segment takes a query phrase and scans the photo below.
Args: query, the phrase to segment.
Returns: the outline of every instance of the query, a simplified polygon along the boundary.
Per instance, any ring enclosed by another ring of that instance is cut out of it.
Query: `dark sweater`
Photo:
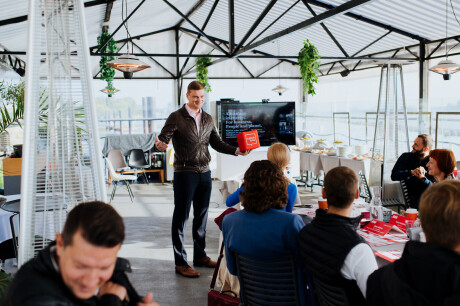
[[[433,183],[434,179],[431,175],[427,174],[425,178],[419,179],[411,174],[411,171],[422,166],[427,172],[428,170],[427,165],[429,158],[420,159],[416,154],[410,152],[406,152],[399,157],[392,170],[391,179],[394,181],[400,181],[405,180],[409,194],[411,198],[411,207],[418,209],[419,202],[421,195],[426,189],[430,185]]]
[[[443,305],[446,306],[456,306],[460,305],[460,254],[456,252],[433,244],[410,241],[406,245],[401,259],[376,271],[370,275],[367,283],[367,299],[368,305],[377,306],[392,305],[390,306],[406,305],[429,306]]]
[[[49,246],[41,251],[36,258],[32,259],[23,265],[16,274],[12,282],[9,286],[2,301],[0,301],[0,305],[5,306],[15,306],[19,305],[24,306],[48,306],[55,305],[64,306],[85,305],[89,306],[104,305],[111,305],[115,306],[122,305],[122,301],[115,295],[107,294],[100,298],[94,297],[87,300],[81,300],[74,296],[64,283],[60,274],[53,265],[51,258],[54,254],[50,249],[56,244],[53,241]]]
[[[333,214],[327,214],[322,210],[317,210],[316,218],[302,229],[298,237],[298,246],[301,259],[304,266],[311,274],[313,278],[318,278],[324,282],[335,286],[344,288],[346,294],[349,301],[350,305],[365,305],[365,300],[355,280],[349,280],[344,278],[340,272],[344,262],[349,252],[358,244],[365,242],[356,232],[356,227],[362,217],[356,218],[349,218]]]

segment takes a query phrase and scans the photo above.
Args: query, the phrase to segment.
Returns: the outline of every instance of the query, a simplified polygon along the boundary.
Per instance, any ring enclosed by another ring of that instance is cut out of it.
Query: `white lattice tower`
[[[36,255],[37,251],[45,247],[50,240],[54,240],[55,234],[61,231],[68,211],[81,202],[92,200],[106,201],[101,155],[99,148],[98,126],[92,94],[88,45],[86,39],[86,33],[82,0],[29,0],[29,30],[27,59],[24,148],[22,169],[19,249],[19,265]],[[46,67],[46,78],[41,77],[40,68],[44,59]]]
[[[407,112],[405,100],[402,65],[398,64],[384,64],[381,69],[381,74],[379,92],[375,125],[373,147],[373,160],[378,161],[376,165],[370,168],[375,175],[371,175],[372,185],[381,185],[383,188],[383,195],[385,191],[385,181],[390,180],[391,171],[396,161],[401,154],[410,150],[410,146],[408,133]]]

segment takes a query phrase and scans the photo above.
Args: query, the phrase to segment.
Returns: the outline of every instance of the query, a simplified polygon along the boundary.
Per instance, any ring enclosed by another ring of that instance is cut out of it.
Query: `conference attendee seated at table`
[[[290,179],[286,170],[286,169],[290,162],[290,153],[289,149],[285,144],[281,143],[273,143],[269,148],[267,152],[267,159],[272,162],[280,168],[288,179]],[[297,188],[295,182],[290,182],[287,188],[288,196],[287,201],[287,205],[283,209],[283,211],[292,212],[294,203],[297,196]],[[228,207],[232,207],[240,202],[240,194],[243,190],[241,186],[233,193],[227,197],[226,204]]]
[[[62,232],[56,235],[56,240],[39,252],[38,256],[24,264],[18,271],[4,296],[4,300],[0,304],[6,306],[33,305],[124,305],[122,301],[128,299],[126,276],[123,271],[128,263],[127,260],[117,259],[117,254],[125,237],[123,219],[110,205],[100,202],[89,202],[77,205],[69,213]],[[138,305],[159,305],[152,301],[153,295],[149,292]],[[99,295],[94,296],[97,290]],[[122,262],[124,267],[119,267]]]
[[[259,260],[267,260],[279,258],[291,253],[297,259],[297,246],[296,237],[304,225],[300,216],[282,211],[287,201],[287,194],[286,190],[289,183],[280,168],[268,160],[254,161],[244,175],[243,187],[244,191],[240,193],[244,209],[227,215],[223,219],[222,229],[225,248],[225,253],[228,269],[231,274],[237,275],[236,261],[234,252],[247,257]],[[300,297],[303,305],[308,305],[309,296],[299,268],[298,279]]]
[[[430,152],[429,156],[430,160],[427,164],[428,169],[428,173],[435,178],[435,182],[439,182],[448,179],[454,179],[453,173],[455,169],[456,165],[456,160],[454,154],[451,150],[445,149],[435,149]],[[420,179],[426,179],[425,177]]]
[[[359,235],[356,231],[361,218],[350,218],[353,200],[359,198],[358,177],[354,171],[347,167],[337,167],[332,169],[326,174],[322,191],[323,198],[327,198],[328,206],[328,211],[317,209],[316,218],[301,231],[298,237],[298,247],[303,266],[308,270],[313,278],[334,286],[343,288],[347,297],[349,305],[365,305],[366,282],[369,275],[377,269],[376,259],[371,249]]]
[[[407,242],[401,259],[374,272],[368,279],[367,300],[369,305],[375,306],[386,305],[390,306],[407,305],[427,306],[438,305],[460,306],[460,181],[452,180],[446,180],[428,188],[421,197],[419,213],[422,227],[426,237],[427,243],[412,241]]]
[[[433,145],[433,140],[431,136],[427,134],[422,134],[417,136],[412,147],[412,151],[404,153],[399,157],[392,170],[391,179],[394,181],[405,181],[411,201],[411,207],[418,208],[419,201],[421,195],[434,180],[433,176],[426,174],[428,170],[427,166],[430,151]],[[421,177],[422,174],[425,177]]]

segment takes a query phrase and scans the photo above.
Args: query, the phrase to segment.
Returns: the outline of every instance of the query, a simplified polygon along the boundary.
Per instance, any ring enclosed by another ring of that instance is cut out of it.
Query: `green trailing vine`
[[[318,79],[317,72],[319,68],[320,62],[319,63],[320,56],[316,47],[307,40],[306,40],[302,49],[298,52],[298,63],[300,67],[301,76],[303,81],[303,86],[304,92],[307,92],[307,94],[315,95],[314,83],[317,83]]]
[[[11,282],[13,278],[12,275],[7,273],[3,271],[0,271],[0,300],[5,290]]]
[[[195,63],[196,67],[196,74],[197,80],[201,82],[204,85],[206,92],[211,92],[211,87],[209,83],[208,82],[208,75],[207,77],[208,72],[208,68],[207,68],[210,64],[211,63],[211,59],[207,57],[201,57],[197,58]]]
[[[115,75],[115,69],[105,64],[108,62],[115,59],[113,56],[102,56],[99,63],[100,69],[101,70],[100,74],[100,78],[107,82],[107,88],[110,90],[114,90],[113,84],[113,80]],[[112,37],[105,46],[101,49],[100,53],[114,53],[118,52],[118,48],[116,43]],[[111,35],[107,33],[102,33],[97,39],[98,46],[101,46]]]

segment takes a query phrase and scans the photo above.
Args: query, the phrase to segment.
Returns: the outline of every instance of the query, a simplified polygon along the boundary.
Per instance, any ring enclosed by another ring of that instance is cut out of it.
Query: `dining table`
[[[379,268],[388,264],[400,258],[404,249],[405,245],[409,239],[405,233],[390,231],[388,234],[381,236],[368,231],[364,228],[360,228],[356,230],[360,236],[368,243],[374,253]],[[292,213],[299,215],[306,225],[314,219],[318,208],[318,204],[314,203],[310,204],[295,205]],[[366,212],[367,209],[361,199],[358,199],[353,205],[351,217],[359,216],[362,212]],[[371,219],[363,219],[361,221],[361,225],[363,226],[368,223]]]

